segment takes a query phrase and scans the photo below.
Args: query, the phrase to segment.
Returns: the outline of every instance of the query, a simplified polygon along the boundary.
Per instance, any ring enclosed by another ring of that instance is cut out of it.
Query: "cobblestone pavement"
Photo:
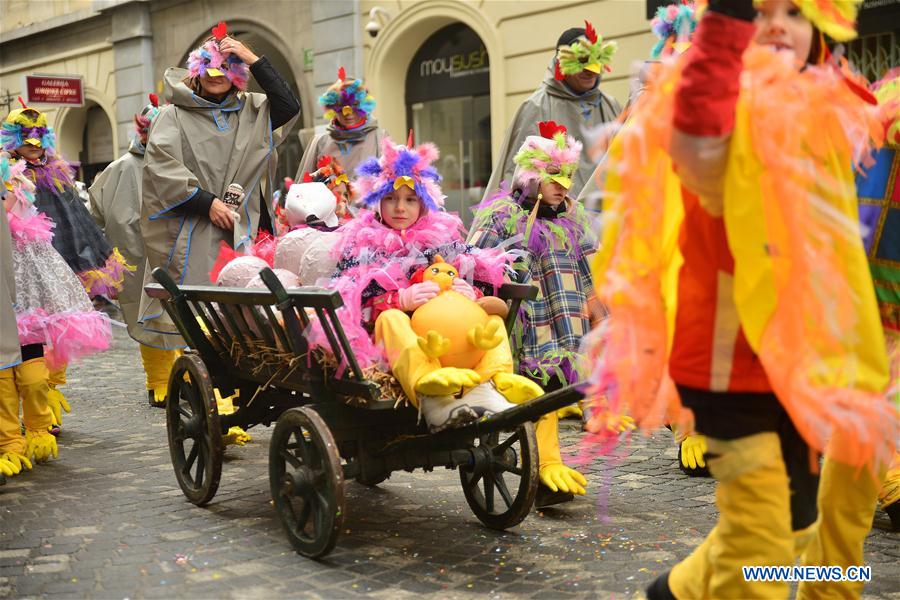
[[[393,598],[431,593],[436,597],[640,597],[647,582],[683,557],[703,538],[715,520],[713,488],[709,480],[687,479],[675,467],[675,449],[664,432],[636,440],[615,465],[597,461],[587,467],[591,494],[562,508],[531,514],[521,525],[505,533],[488,530],[477,521],[464,500],[457,473],[441,469],[431,473],[395,474],[375,490],[348,482],[346,524],[334,553],[318,563],[293,554],[270,505],[267,475],[268,429],[252,430],[255,440],[245,448],[228,448],[219,494],[207,508],[195,508],[182,497],[169,462],[163,411],[148,408],[136,345],[118,330],[115,349],[71,369],[66,392],[74,411],[64,419],[60,458],[10,481],[0,492],[0,597],[205,598],[307,597],[344,598],[365,594]],[[900,598],[900,535],[886,532],[887,518],[880,510],[865,547],[874,578],[866,589],[866,597]],[[569,453],[578,451],[579,432],[572,426],[562,436]],[[597,499],[604,477],[611,482],[607,499]]]

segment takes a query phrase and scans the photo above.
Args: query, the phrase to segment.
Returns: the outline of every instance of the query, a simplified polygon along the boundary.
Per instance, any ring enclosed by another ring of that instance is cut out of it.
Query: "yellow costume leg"
[[[26,444],[25,455],[31,459],[32,455],[37,462],[43,462],[58,455],[56,438],[47,431],[52,424],[53,414],[48,403],[50,373],[47,368],[44,357],[27,361],[14,368],[17,386],[22,400],[22,411],[23,419],[26,429]]]
[[[61,415],[63,411],[70,413],[70,406],[62,392],[57,388],[67,384],[67,379],[66,374],[68,365],[64,364],[53,370],[49,371],[49,376],[48,380],[49,386],[48,401],[53,413],[52,424],[61,425],[62,423]]]
[[[674,567],[669,575],[668,586],[672,594],[679,599],[697,599],[709,597],[709,587],[712,571],[712,561],[710,557],[711,549],[716,543],[718,524],[710,532],[701,544],[685,559]]]
[[[864,565],[863,550],[864,541],[870,530],[876,504],[880,478],[876,480],[868,470],[851,467],[832,460],[826,453],[820,480],[818,498],[819,524],[818,532],[801,558],[801,565],[840,566],[844,568]],[[798,589],[797,599],[859,598],[865,582],[823,582],[801,582]],[[830,443],[841,443],[837,435]]]
[[[155,348],[141,344],[140,349],[141,358],[146,377],[146,389],[153,392],[153,403],[158,404],[164,404],[167,395],[169,378],[174,362],[181,352],[177,350],[167,350]]]
[[[232,401],[240,396],[240,390],[237,388],[232,396],[222,397],[218,389],[214,387],[214,393],[217,405],[217,412],[221,415],[230,415],[237,411]],[[233,445],[244,446],[247,442],[252,441],[252,436],[240,427],[236,426],[232,426],[223,436],[223,441],[225,445]]]
[[[717,482],[717,503],[720,513],[718,522],[704,542],[684,561],[672,568],[667,584],[676,598],[784,598],[789,594],[789,584],[785,582],[744,582],[742,566],[787,566],[793,564],[795,539],[791,531],[790,495],[788,477],[781,454],[780,441],[776,433],[762,433],[730,441],[708,438],[709,451],[718,457],[709,460],[710,469]]]
[[[19,412],[19,395],[13,368],[0,370],[0,455],[8,453],[14,453],[18,455],[24,455],[25,449],[25,439],[21,431]]]
[[[437,359],[429,358],[418,345],[418,335],[412,330],[410,317],[400,310],[392,309],[381,313],[375,324],[375,342],[384,346],[387,358],[393,374],[400,384],[409,400],[414,406],[419,407],[415,389],[417,381],[427,374],[441,368],[441,364]]]

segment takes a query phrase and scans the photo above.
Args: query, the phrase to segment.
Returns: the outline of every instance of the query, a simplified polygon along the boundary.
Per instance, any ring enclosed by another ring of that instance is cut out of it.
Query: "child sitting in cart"
[[[515,255],[500,248],[480,249],[464,243],[464,228],[459,217],[442,211],[444,197],[439,186],[440,176],[432,165],[439,155],[433,144],[397,146],[387,137],[382,143],[382,157],[371,158],[358,167],[356,185],[366,209],[340,229],[336,252],[339,262],[330,286],[341,292],[346,307],[341,321],[363,367],[386,360],[410,402],[417,407],[431,431],[462,426],[485,415],[495,413],[544,394],[542,388],[529,379],[515,374],[512,357],[500,314],[493,314],[477,335],[496,342],[472,369],[443,366],[436,356],[442,340],[430,330],[425,338],[414,333],[409,314],[436,298],[443,291],[437,282],[423,280],[422,272],[436,261],[452,265],[451,290],[472,301],[495,293],[510,272],[509,265]],[[561,463],[554,419],[550,429],[538,422],[539,452],[556,459],[541,463],[540,479],[551,490],[584,495],[585,477]],[[374,327],[374,345],[368,333]]]

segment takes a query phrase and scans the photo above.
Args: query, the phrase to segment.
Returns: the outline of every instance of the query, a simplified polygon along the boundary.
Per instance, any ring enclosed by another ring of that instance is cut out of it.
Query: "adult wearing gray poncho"
[[[317,170],[320,157],[327,155],[336,159],[344,170],[351,178],[355,178],[356,167],[369,157],[379,157],[381,153],[381,141],[386,135],[383,129],[379,128],[377,122],[371,115],[376,103],[360,79],[347,79],[343,66],[338,71],[338,79],[318,100],[325,113],[325,117],[329,122],[326,132],[315,136],[305,150],[295,178],[296,183],[302,182],[305,174]]]
[[[521,105],[507,131],[485,193],[485,200],[495,193],[503,181],[510,183],[515,167],[513,158],[527,137],[540,135],[536,123],[552,121],[567,128],[569,134],[584,143],[583,131],[615,120],[621,111],[619,102],[599,90],[600,73],[609,63],[616,48],[615,42],[604,42],[586,21],[587,28],[574,28],[566,30],[557,41],[557,51],[548,68],[544,79],[539,88]],[[582,158],[573,177],[569,195],[576,197],[593,172],[595,163],[589,156],[589,144],[583,143]]]
[[[165,72],[166,98],[172,103],[163,107],[152,124],[143,166],[141,225],[147,257],[146,282],[152,281],[152,269],[162,267],[180,284],[207,284],[222,241],[236,249],[251,243],[260,228],[271,230],[270,199],[277,158],[275,148],[289,131],[300,110],[299,102],[265,57],[259,58],[237,40],[226,36],[219,25],[201,47],[191,53],[188,64],[190,70],[171,68]],[[159,303],[143,295],[140,308],[140,321],[146,329],[163,334],[168,349],[185,345]],[[249,71],[247,67],[266,94],[244,92]]]
[[[137,265],[137,271],[125,280],[124,286],[117,298],[123,313],[129,335],[140,344],[140,353],[146,377],[146,385],[151,405],[164,404],[167,393],[168,381],[172,366],[178,351],[166,349],[167,343],[163,334],[149,331],[138,323],[140,304],[145,273],[146,258],[140,225],[142,168],[150,124],[159,113],[158,99],[155,94],[149,94],[150,101],[134,119],[137,136],[133,138],[127,152],[104,169],[94,181],[89,190],[92,214],[108,239],[119,248],[129,264]]]

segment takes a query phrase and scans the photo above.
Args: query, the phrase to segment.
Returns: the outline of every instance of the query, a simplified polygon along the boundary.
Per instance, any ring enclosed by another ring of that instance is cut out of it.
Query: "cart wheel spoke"
[[[494,481],[492,475],[486,475],[484,478],[484,488],[485,508],[489,514],[494,512]]]
[[[492,454],[496,457],[502,457],[507,450],[516,442],[519,440],[519,433],[520,432],[516,431],[509,436],[506,440],[496,446],[492,450]]]
[[[290,452],[286,450],[282,450],[279,454],[289,464],[295,469],[300,467],[302,463],[295,455]]]
[[[193,446],[185,462],[183,470],[184,474],[189,474],[199,454],[200,448],[200,442],[195,441]]]
[[[507,509],[512,508],[513,500],[509,490],[503,478],[502,473],[495,473],[495,482],[497,489],[506,505]]]
[[[310,502],[304,501],[300,514],[296,522],[296,531],[302,536],[306,525],[309,520],[312,513],[312,506]]]

